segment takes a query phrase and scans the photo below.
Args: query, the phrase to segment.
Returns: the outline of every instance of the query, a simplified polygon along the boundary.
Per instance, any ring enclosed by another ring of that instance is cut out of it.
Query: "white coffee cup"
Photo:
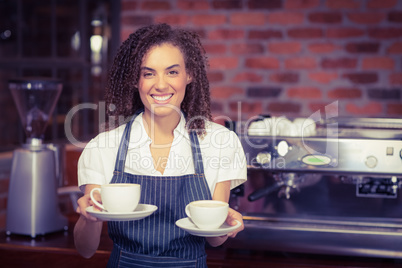
[[[228,203],[220,201],[212,200],[201,200],[197,201],[193,201],[186,206],[185,211],[186,215],[190,218],[197,227],[201,229],[209,229],[211,230],[219,228],[225,221],[227,217],[228,213],[228,207],[229,209]]]
[[[140,184],[120,183],[114,183],[110,184],[104,184],[99,188],[95,188],[91,190],[90,195],[91,200],[99,207],[108,212],[130,212],[134,211],[138,204],[140,199],[141,189]],[[98,190],[101,196],[102,204],[99,203],[94,197],[94,192]]]

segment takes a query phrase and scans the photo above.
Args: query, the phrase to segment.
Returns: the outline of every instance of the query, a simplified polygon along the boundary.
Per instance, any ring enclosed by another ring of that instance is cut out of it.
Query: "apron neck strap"
[[[122,174],[124,171],[127,153],[129,145],[131,130],[132,124],[137,116],[144,110],[142,108],[135,113],[127,124],[126,124],[119,147],[118,152],[116,159],[115,166],[115,173]],[[196,174],[203,174],[204,172],[202,157],[199,142],[198,137],[195,131],[190,131],[189,135],[191,143],[192,154],[195,171]]]

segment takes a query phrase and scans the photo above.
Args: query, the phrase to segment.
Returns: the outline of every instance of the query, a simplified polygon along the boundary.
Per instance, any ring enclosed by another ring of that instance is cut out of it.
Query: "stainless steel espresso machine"
[[[238,133],[246,154],[248,167],[248,180],[241,190],[232,191],[231,205],[244,214],[245,230],[226,243],[227,247],[236,247],[279,252],[391,258],[402,259],[402,119],[390,118],[331,118],[314,122],[301,123],[300,119],[292,121],[285,118],[270,118],[266,117],[251,123],[237,122],[234,130]],[[301,128],[300,132],[293,127]]]
[[[11,170],[7,207],[6,235],[15,234],[28,235],[33,238],[40,235],[67,229],[67,219],[61,215],[58,204],[57,188],[58,182],[58,176],[60,172],[56,154],[56,147],[51,144],[44,144],[43,137],[48,121],[62,90],[62,85],[59,81],[41,78],[34,78],[30,79],[9,80],[9,87],[16,105],[23,126],[26,134],[26,143],[20,148],[14,151]]]

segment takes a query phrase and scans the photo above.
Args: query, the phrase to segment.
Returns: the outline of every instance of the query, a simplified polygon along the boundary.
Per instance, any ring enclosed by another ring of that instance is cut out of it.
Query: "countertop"
[[[4,232],[0,233],[0,251],[1,267],[56,267],[60,268],[67,267],[105,267],[109,257],[112,247],[112,243],[107,234],[106,222],[102,233],[100,246],[96,253],[92,258],[88,259],[81,257],[75,249],[72,232],[75,222],[77,219],[77,215],[69,215],[69,230],[50,234],[43,236],[39,236],[34,239],[25,236],[13,235],[7,236]],[[353,257],[287,253],[281,252],[271,252],[241,249],[241,245],[238,245],[237,249],[221,247],[215,248],[207,247],[208,261],[208,267],[297,267],[295,268],[307,267],[402,267],[402,260],[367,258],[359,258]]]

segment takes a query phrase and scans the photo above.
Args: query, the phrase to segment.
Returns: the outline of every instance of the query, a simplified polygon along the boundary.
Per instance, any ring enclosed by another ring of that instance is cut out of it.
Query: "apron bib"
[[[181,176],[157,176],[137,175],[125,173],[124,169],[130,136],[132,123],[138,114],[137,112],[126,126],[120,144],[115,166],[115,170],[111,183],[133,183],[141,185],[141,194],[140,203],[156,205],[158,209],[155,213],[143,219],[135,221],[114,221],[108,222],[108,233],[113,242],[113,250],[107,266],[110,267],[206,267],[205,238],[191,235],[175,225],[176,220],[186,217],[185,206],[192,201],[199,200],[212,199],[211,194],[204,173],[201,153],[197,136],[195,132],[190,132],[190,137],[195,173]]]

